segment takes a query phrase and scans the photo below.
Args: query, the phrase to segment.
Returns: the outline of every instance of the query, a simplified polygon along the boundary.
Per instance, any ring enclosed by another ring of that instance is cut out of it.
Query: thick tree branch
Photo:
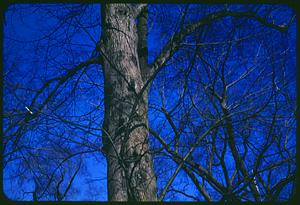
[[[138,22],[137,26],[138,42],[138,50],[139,64],[143,79],[145,80],[148,74],[148,52],[147,41],[148,23],[147,25],[148,19],[148,7],[146,6],[144,6],[142,11],[140,13],[137,18]]]
[[[186,166],[181,167],[183,168],[183,169],[191,179],[199,192],[200,192],[207,201],[213,201],[212,197],[210,195],[206,190],[204,186],[202,186],[197,178],[193,173],[191,169],[190,169]]]
[[[60,85],[64,83],[73,76],[79,71],[83,68],[92,64],[102,64],[102,62],[101,58],[91,58],[86,61],[80,63],[72,69],[68,70],[66,74],[58,77],[56,77],[46,81],[42,87],[37,91],[34,97],[30,106],[31,107],[33,107],[37,99],[42,92],[52,83],[56,81],[58,81],[58,83],[54,90],[52,90],[52,91],[47,98],[38,109],[40,111],[48,102],[56,91]]]
[[[281,191],[284,187],[285,186],[289,183],[293,181],[295,181],[296,177],[295,174],[291,174],[286,177],[282,179],[275,185],[271,188],[270,193],[273,196],[269,197],[275,200],[277,199],[275,198],[278,198]]]
[[[145,8],[147,12],[147,4],[137,4],[135,10],[135,15],[138,16],[143,12],[145,11]]]
[[[74,174],[72,176],[69,183],[68,184],[67,188],[66,189],[61,198],[62,201],[66,196],[66,195],[70,189],[73,182],[81,167],[81,161],[80,163]]]
[[[198,175],[206,179],[207,179],[208,183],[214,187],[218,192],[223,193],[221,194],[226,193],[227,189],[214,178],[206,169],[195,163],[188,158],[190,154],[195,150],[193,149],[191,150],[187,153],[187,157],[183,157],[181,156],[177,153],[171,150],[170,146],[166,143],[158,133],[153,130],[154,129],[149,128],[149,132],[157,139],[158,139],[168,153],[170,153],[173,160],[177,163],[179,167],[183,167],[188,166],[185,164],[181,162],[185,162],[190,166],[196,171]],[[209,129],[201,136],[200,137],[194,145],[193,147],[195,148],[197,145],[199,141],[199,139],[202,139],[210,130],[214,128],[214,126]],[[160,195],[163,196],[164,192]]]
[[[12,136],[16,136],[16,137],[13,143],[13,147],[17,146],[18,143],[24,131],[26,130],[24,129],[29,121],[34,119],[37,118],[43,109],[49,102],[54,96],[57,92],[61,85],[63,85],[66,81],[72,77],[82,69],[92,64],[101,64],[101,58],[97,57],[98,58],[91,58],[86,61],[80,63],[76,66],[69,70],[64,75],[47,80],[43,85],[36,93],[32,100],[30,106],[26,107],[30,112],[27,112],[24,117],[24,120],[21,126],[16,130]],[[35,105],[37,100],[40,96],[51,84],[55,83],[56,82],[57,82],[55,86],[51,91],[46,98],[41,104],[37,106]],[[17,125],[13,124],[6,131],[5,129],[5,134]]]
[[[172,38],[168,42],[162,50],[161,52],[155,60],[150,66],[151,72],[155,75],[159,69],[160,70],[165,64],[173,55],[178,49],[185,37],[193,32],[197,29],[212,22],[225,17],[229,16],[237,18],[249,18],[254,20],[269,28],[275,29],[281,32],[286,32],[289,27],[292,23],[295,17],[294,15],[286,25],[279,25],[272,23],[268,22],[266,19],[251,11],[245,12],[236,12],[232,11],[222,10],[223,11],[216,12],[208,15],[204,17],[199,21],[195,23],[190,24],[178,32],[174,34]]]
[[[222,106],[223,111],[225,116],[226,116],[225,125],[228,136],[228,143],[232,153],[237,169],[241,171],[242,175],[244,176],[246,180],[249,180],[249,185],[254,197],[256,201],[261,201],[260,193],[255,185],[254,181],[250,177],[242,159],[241,158],[236,147],[236,142],[234,134],[234,131],[231,118],[230,117],[226,117],[230,115],[228,110],[226,108],[226,103],[225,106]]]

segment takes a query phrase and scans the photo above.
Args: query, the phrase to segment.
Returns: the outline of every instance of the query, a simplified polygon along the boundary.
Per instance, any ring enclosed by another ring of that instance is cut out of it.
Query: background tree
[[[84,4],[30,5],[17,4],[10,6],[6,13],[4,39],[4,136],[3,140],[4,184],[19,182],[20,190],[15,190],[14,195],[5,188],[5,193],[14,199],[41,200],[75,200],[82,197],[82,192],[88,185],[101,192],[100,180],[105,182],[108,199],[113,201],[200,200],[248,201],[287,200],[294,194],[295,170],[295,24],[292,10],[284,6],[256,5],[173,5],[111,4],[97,5]],[[89,199],[102,199],[101,194],[88,192]],[[79,186],[84,178],[86,186]],[[100,171],[107,165],[107,170]]]

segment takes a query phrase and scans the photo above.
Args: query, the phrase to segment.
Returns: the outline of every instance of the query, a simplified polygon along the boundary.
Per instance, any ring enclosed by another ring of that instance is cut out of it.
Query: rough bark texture
[[[142,71],[144,69],[140,63],[139,56],[144,56],[137,54],[141,43],[138,43],[138,35],[136,21],[138,16],[137,7],[127,4],[107,4],[102,6],[102,36],[104,60],[103,64],[105,93],[105,112],[103,128],[103,149],[106,153],[108,169],[108,199],[111,201],[153,201],[157,200],[156,191],[156,179],[154,174],[152,158],[149,152],[148,137],[148,89],[145,89],[143,93],[139,94],[143,87],[144,83]],[[145,58],[141,63],[145,65]],[[143,48],[144,51],[148,48]]]

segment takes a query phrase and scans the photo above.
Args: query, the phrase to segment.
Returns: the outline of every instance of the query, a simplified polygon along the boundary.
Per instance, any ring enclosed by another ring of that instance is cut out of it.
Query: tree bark
[[[156,201],[156,180],[153,168],[152,156],[149,152],[148,135],[148,89],[143,89],[144,83],[142,70],[147,69],[140,64],[138,49],[138,35],[136,22],[138,15],[138,7],[127,4],[107,4],[102,6],[102,40],[104,83],[104,96],[105,110],[103,128],[103,150],[106,154],[108,170],[107,169],[108,185],[108,197],[109,201]],[[145,59],[143,59],[141,64],[145,64]]]

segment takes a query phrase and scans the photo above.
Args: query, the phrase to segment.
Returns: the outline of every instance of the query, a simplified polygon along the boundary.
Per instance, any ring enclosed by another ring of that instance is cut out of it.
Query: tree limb
[[[281,32],[285,32],[290,26],[294,20],[295,16],[292,17],[289,22],[285,25],[279,25],[269,22],[264,18],[251,11],[243,12],[237,12],[231,11],[224,10],[210,14],[204,17],[199,21],[188,25],[184,28],[178,32],[174,34],[168,42],[164,47],[161,52],[155,60],[150,66],[151,72],[154,74],[158,73],[156,71],[161,69],[165,64],[173,55],[178,49],[185,37],[193,32],[197,29],[212,22],[217,20],[228,16],[238,18],[248,18],[253,19],[258,22],[265,26],[270,28],[275,29]]]

